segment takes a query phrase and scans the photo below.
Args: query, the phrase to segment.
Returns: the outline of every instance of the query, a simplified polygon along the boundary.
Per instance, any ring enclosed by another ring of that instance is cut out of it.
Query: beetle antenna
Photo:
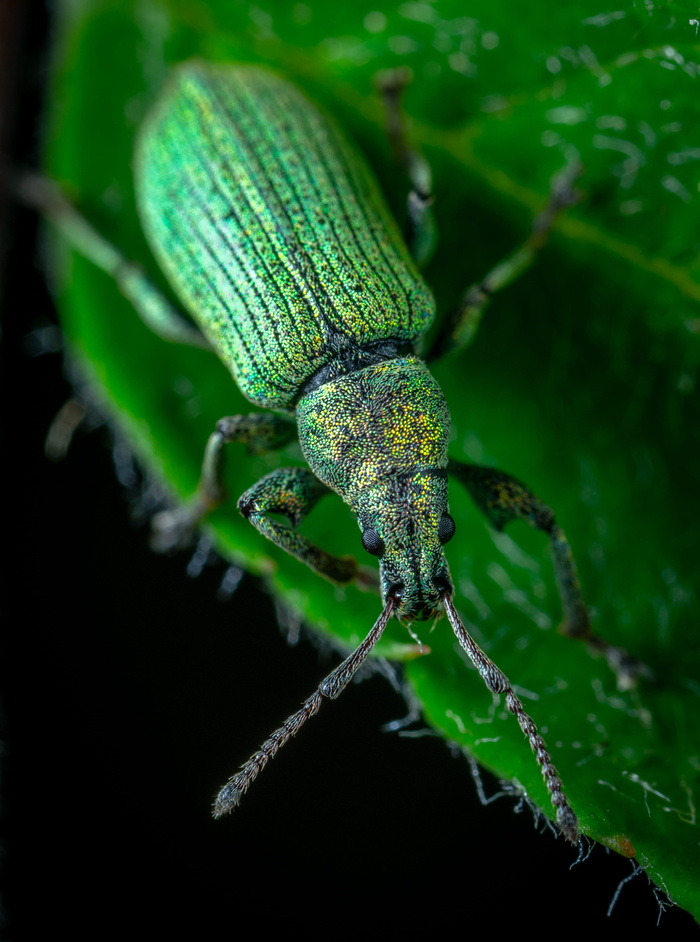
[[[218,818],[235,809],[239,804],[242,797],[260,773],[286,742],[296,734],[307,720],[319,711],[324,698],[335,699],[342,693],[381,637],[396,605],[395,597],[390,596],[384,609],[369,633],[353,653],[325,678],[314,693],[307,699],[299,711],[290,716],[261,746],[219,792],[214,804],[213,817]]]
[[[449,594],[445,593],[443,599],[448,618],[459,643],[481,675],[487,687],[494,693],[504,693],[508,710],[515,716],[535,755],[556,813],[557,824],[563,836],[573,844],[578,843],[578,821],[564,793],[562,783],[554,766],[545,744],[530,716],[524,711],[521,701],[515,694],[507,677],[484,653],[470,636],[458,614]]]

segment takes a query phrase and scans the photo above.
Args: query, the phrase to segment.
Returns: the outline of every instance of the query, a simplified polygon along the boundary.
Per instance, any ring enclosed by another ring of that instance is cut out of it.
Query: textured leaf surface
[[[357,3],[344,12],[320,5],[156,3],[73,3],[61,36],[49,167],[97,226],[159,278],[135,219],[131,165],[134,131],[173,63],[195,55],[219,61],[265,61],[292,78],[347,126],[369,155],[396,208],[401,206],[402,186],[387,154],[371,78],[380,68],[409,64],[417,77],[406,100],[415,135],[434,165],[441,244],[427,275],[442,311],[526,234],[532,213],[544,204],[550,177],[574,154],[585,166],[583,202],[563,219],[536,269],[495,301],[471,350],[435,369],[454,413],[452,456],[499,466],[523,479],[555,508],[576,553],[598,630],[651,665],[659,683],[619,695],[605,666],[553,631],[560,614],[546,544],[525,527],[495,536],[454,484],[450,502],[459,530],[448,551],[460,607],[486,650],[522,692],[549,743],[585,833],[623,854],[632,854],[673,900],[698,915],[698,716],[700,681],[697,635],[698,405],[696,386],[700,333],[699,152],[697,105],[700,55],[692,5],[680,3],[606,13],[590,2],[569,4],[550,17],[543,4],[515,24],[508,3],[445,3],[383,4],[383,13]],[[206,353],[165,344],[151,336],[105,278],[80,259],[65,257],[62,272],[62,311],[70,341],[138,454],[179,496],[193,492],[204,442],[218,416],[249,410],[222,366]],[[538,805],[549,808],[537,768],[517,727],[460,658],[446,623],[426,637],[433,654],[405,665],[429,723],[503,778],[516,779]],[[264,542],[231,505],[210,520],[221,551],[267,579],[308,622],[346,644],[356,644],[376,618],[378,600],[351,588],[343,595]],[[344,505],[332,498],[307,521],[306,532],[330,550],[361,553],[357,528]],[[279,460],[237,456],[230,463],[230,493],[238,495]],[[408,638],[394,622],[381,653],[396,653]]]

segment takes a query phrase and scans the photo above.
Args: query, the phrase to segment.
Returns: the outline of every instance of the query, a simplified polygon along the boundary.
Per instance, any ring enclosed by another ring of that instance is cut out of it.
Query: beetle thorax
[[[348,374],[319,387],[300,401],[297,410],[300,443],[308,464],[319,479],[341,495],[350,506],[357,510],[361,492],[391,479],[420,471],[445,471],[447,466],[447,447],[450,430],[450,416],[442,391],[421,360],[411,356],[381,362]]]

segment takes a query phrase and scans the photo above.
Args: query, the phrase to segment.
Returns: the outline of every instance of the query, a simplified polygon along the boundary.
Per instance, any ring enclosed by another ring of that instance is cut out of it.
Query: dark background
[[[644,874],[625,886],[610,920],[605,915],[619,882],[631,873],[631,863],[596,846],[589,860],[570,870],[576,852],[548,834],[538,834],[529,811],[515,815],[512,797],[481,807],[466,761],[434,737],[408,738],[381,731],[381,725],[404,714],[403,700],[380,677],[352,687],[336,704],[329,704],[263,775],[234,818],[214,823],[207,812],[214,792],[271,730],[308,695],[339,658],[303,641],[290,649],[277,625],[272,602],[249,576],[226,605],[216,600],[223,564],[193,580],[186,577],[187,555],[164,559],[148,550],[148,527],[133,525],[129,495],[115,480],[109,429],[78,432],[66,460],[53,464],[44,457],[46,430],[71,393],[60,354],[36,355],[36,331],[54,322],[33,215],[8,202],[1,205],[4,254],[1,285],[4,323],[2,375],[4,507],[2,690],[6,746],[2,813],[5,939],[37,939],[61,926],[72,939],[103,938],[107,930],[201,938],[244,930],[250,918],[268,925],[336,927],[359,916],[398,932],[437,922],[471,934],[529,927],[548,933],[605,928],[626,933],[655,925],[658,906]],[[2,148],[18,166],[39,160],[41,100],[51,26],[44,6],[4,3],[0,11]],[[674,909],[662,917],[660,930],[678,935],[695,925],[687,914]],[[488,793],[498,785],[485,775]]]

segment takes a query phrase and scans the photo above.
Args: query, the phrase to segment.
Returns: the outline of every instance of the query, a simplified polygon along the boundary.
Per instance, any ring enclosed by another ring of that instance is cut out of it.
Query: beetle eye
[[[385,546],[383,540],[377,531],[371,528],[366,528],[362,534],[362,544],[365,550],[372,555],[380,557],[385,553]]]
[[[446,544],[454,535],[456,527],[453,519],[449,514],[445,513],[441,519],[438,528],[438,538],[441,544]]]

